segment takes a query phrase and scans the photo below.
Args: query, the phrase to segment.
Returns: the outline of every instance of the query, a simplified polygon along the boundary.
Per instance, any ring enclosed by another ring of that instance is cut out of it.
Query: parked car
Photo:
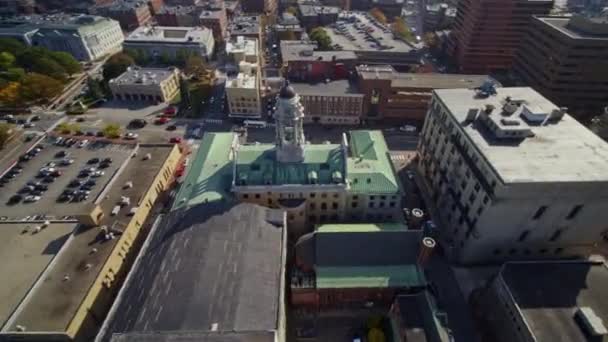
[[[164,115],[171,116],[175,115],[177,112],[177,111],[176,107],[172,106],[170,106],[166,108],[165,109],[163,112]]]
[[[13,205],[19,203],[23,200],[23,196],[21,195],[16,194],[16,195],[11,196],[7,202],[8,205]]]
[[[130,132],[126,133],[124,138],[127,140],[133,140],[138,138],[138,134],[136,133],[135,133]]]
[[[83,182],[77,179],[75,179],[71,181],[68,185],[68,187],[72,188],[74,187],[78,187],[82,185],[83,183]]]
[[[171,139],[170,137],[169,143],[173,143],[178,144],[182,142],[182,138],[180,137],[172,137]]]
[[[103,171],[96,171],[92,173],[91,176],[92,177],[100,177],[104,175],[106,173]]]
[[[74,163],[74,159],[62,159],[59,163],[60,165],[65,166],[70,165]]]
[[[135,119],[131,121],[130,121],[128,126],[130,127],[137,128],[142,128],[146,126],[147,125],[147,121],[143,119]]]
[[[67,156],[69,154],[64,150],[57,152],[55,155],[56,158],[63,158]]]
[[[89,140],[85,139],[86,140],[82,140],[78,145],[78,148],[82,148],[86,146],[88,144]]]
[[[169,131],[174,131],[178,128],[177,127],[176,125],[170,125],[166,127],[166,130]]]
[[[169,120],[167,117],[161,117],[157,119],[153,122],[157,125],[162,125],[170,121]]]
[[[41,198],[40,196],[30,195],[28,196],[26,196],[23,201],[25,202],[23,203],[31,203],[39,201]]]
[[[98,158],[92,158],[88,160],[87,163],[88,164],[94,164],[99,163],[100,159]]]

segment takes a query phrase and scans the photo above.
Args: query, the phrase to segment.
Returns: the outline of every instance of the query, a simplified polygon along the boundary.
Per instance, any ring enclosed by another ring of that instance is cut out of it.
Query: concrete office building
[[[605,79],[608,75],[608,14],[601,14],[593,17],[589,16],[575,15],[571,17],[535,17],[532,21],[530,28],[524,38],[515,60],[514,71],[526,84],[534,88],[557,105],[568,107],[570,113],[580,118],[588,118],[602,113],[604,107],[608,105],[608,83]]]
[[[174,6],[164,5],[158,12],[154,17],[157,24],[161,26],[183,26],[190,27],[197,26],[198,20],[197,15],[200,11],[198,7],[194,6]]]
[[[466,264],[537,258],[560,258],[586,255],[602,241],[608,233],[605,223],[608,217],[608,144],[552,103],[531,88],[494,88],[484,85],[480,90],[466,89],[436,90],[434,94],[418,147],[420,172],[430,190],[429,195],[436,206],[443,224],[442,237],[446,251],[459,261]]]
[[[149,23],[152,18],[152,14],[147,1],[141,0],[134,1],[130,0],[120,0],[107,4],[95,6],[89,12],[93,14],[111,18],[118,21],[123,29],[123,30],[130,31]]]
[[[533,15],[547,15],[553,7],[553,0],[463,0],[458,3],[457,15],[454,23],[448,52],[459,66],[460,72],[485,74],[494,71],[507,70],[511,68],[516,51],[524,37],[529,26]]]
[[[226,43],[226,53],[230,61],[231,62],[238,65],[241,62],[245,62],[249,63],[258,64],[259,62],[259,45],[258,40],[254,38],[250,38],[242,36],[239,36],[234,39]]]
[[[262,31],[261,20],[260,16],[250,15],[240,15],[232,18],[232,19],[229,23],[228,29],[231,39],[236,39],[236,37],[241,36],[258,39],[258,42],[262,41]]]
[[[307,29],[311,29],[320,26],[325,26],[334,23],[338,20],[338,16],[341,11],[340,7],[324,6],[318,1],[306,1],[304,2],[298,2],[297,6],[298,10],[298,13],[301,25]]]
[[[212,58],[215,42],[211,30],[203,27],[175,27],[153,26],[144,26],[137,29],[130,34],[125,40],[123,46],[126,49],[134,49],[144,53],[149,56],[155,58],[165,55],[170,58],[185,58],[190,55],[200,56],[208,60]]]
[[[129,67],[125,72],[118,77],[109,81],[109,86],[114,98],[120,101],[140,101],[156,103],[168,102],[180,93],[180,77],[179,70],[175,68],[160,69],[158,68],[151,68]]]
[[[400,73],[389,65],[378,65],[374,66],[362,65],[356,67],[358,89],[364,96],[362,115],[362,119],[368,120],[387,121],[397,123],[424,123],[434,89],[444,89],[468,87],[472,88],[481,86],[486,81],[491,80],[487,75],[461,75],[414,73]],[[498,84],[497,81],[492,80],[493,83]]]
[[[257,119],[261,118],[260,79],[258,65],[246,62],[239,62],[239,72],[236,77],[226,80],[225,87],[226,95],[230,117],[249,119]]]
[[[380,131],[352,131],[349,139],[344,135],[341,144],[312,144],[304,140],[303,119],[303,109],[298,96],[291,86],[284,86],[280,92],[274,117],[276,121],[276,140],[274,144],[242,144],[235,133],[208,133],[204,136],[199,152],[176,200],[178,204],[222,201],[232,198],[243,201],[286,210],[290,231],[290,237],[294,239],[310,230],[310,226],[316,223],[365,220],[369,222],[395,222],[401,220],[401,186],[389,157],[386,143]]]
[[[363,103],[364,95],[358,92],[356,86],[347,80],[338,80],[330,82],[323,82],[315,84],[303,83],[293,83],[291,84],[295,91],[300,95],[300,99],[304,109],[304,123],[318,123],[330,125],[356,125],[360,123],[363,107]]]
[[[479,302],[479,310],[486,321],[484,325],[493,333],[492,340],[498,342],[513,342],[594,341],[603,342],[608,339],[608,303],[605,299],[608,295],[608,265],[602,262],[576,261],[545,262],[506,263],[501,269],[499,274],[482,290]]]
[[[54,15],[20,17],[3,21],[0,25],[0,36],[5,37],[15,38],[27,44],[44,47],[54,51],[63,51],[69,53],[77,59],[83,61],[90,61],[99,59],[113,53],[120,51],[124,37],[118,21],[97,16],[57,14]]]

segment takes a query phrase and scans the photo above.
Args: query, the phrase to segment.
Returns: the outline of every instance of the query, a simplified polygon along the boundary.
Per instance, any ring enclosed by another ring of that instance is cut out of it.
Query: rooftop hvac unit
[[[118,214],[121,208],[121,206],[120,205],[116,205],[116,207],[115,205],[111,212],[111,215],[114,216]]]
[[[584,330],[589,334],[593,336],[604,336],[608,335],[608,330],[599,316],[598,317],[591,307],[582,307],[577,310],[575,315]]]
[[[133,182],[131,181],[127,181],[123,187],[123,189],[129,189],[133,187]]]

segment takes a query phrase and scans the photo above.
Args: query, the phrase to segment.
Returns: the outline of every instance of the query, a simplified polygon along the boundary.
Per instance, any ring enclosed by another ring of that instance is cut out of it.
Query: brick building
[[[349,76],[349,71],[354,70],[354,66],[357,60],[356,54],[352,51],[315,51],[316,43],[301,41],[292,41],[284,40],[280,42],[280,48],[283,65],[287,76],[290,80],[304,82],[317,82],[327,80],[345,79]]]
[[[198,22],[196,13],[200,12],[198,8],[194,6],[170,6],[164,5],[158,12],[155,16],[156,23],[161,26],[196,26]]]
[[[242,0],[241,5],[242,11],[246,13],[253,13],[258,14],[269,13],[276,14],[278,4],[276,0]]]
[[[304,109],[304,122],[307,123],[311,122],[325,124],[350,125],[355,125],[360,123],[362,113],[364,96],[358,92],[356,86],[347,80],[338,80],[330,82],[323,82],[315,84],[303,83],[291,83],[292,86],[299,95]]]
[[[486,73],[497,70],[506,70],[511,68],[516,51],[520,44],[531,21],[532,15],[547,15],[553,6],[553,0],[463,0],[458,3],[458,9],[453,28],[453,34],[448,51],[460,68],[460,72],[467,73]]]
[[[119,0],[108,4],[92,7],[91,13],[102,16],[108,17],[117,20],[123,30],[132,30],[148,23],[153,18],[147,1],[137,0],[139,1],[125,1]]]
[[[200,25],[204,26],[212,30],[214,38],[218,41],[223,41],[226,36],[227,26],[227,16],[225,7],[223,1],[215,1],[205,4],[202,8],[198,20]]]
[[[534,88],[557,105],[568,108],[570,114],[580,118],[586,118],[601,113],[604,107],[608,105],[608,36],[608,23],[606,16],[589,17],[575,15],[571,17],[535,17],[516,57],[514,65],[514,71],[526,84]]]
[[[432,95],[433,89],[439,89],[460,88],[464,87],[473,88],[480,86],[490,78],[485,75],[463,75],[398,73],[390,66],[360,66],[356,67],[359,92],[365,95],[362,118],[370,120],[385,120],[397,122],[409,122],[422,123],[428,110]]]

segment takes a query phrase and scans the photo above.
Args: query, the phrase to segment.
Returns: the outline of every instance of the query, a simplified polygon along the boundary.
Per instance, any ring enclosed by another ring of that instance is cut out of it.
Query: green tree
[[[0,123],[0,149],[4,148],[4,146],[9,139],[10,139],[13,134],[13,126],[7,123]]]
[[[9,52],[4,51],[6,52],[0,52],[0,68],[5,69],[7,69],[13,66],[16,60],[14,55]]]
[[[88,94],[89,97],[96,100],[102,98],[104,95],[104,93],[102,85],[100,81],[91,78],[87,80],[87,84],[89,89]]]
[[[207,68],[207,66],[203,58],[199,56],[193,55],[194,56],[189,56],[186,60],[184,70],[185,74],[190,75],[197,74],[201,72],[204,72]]]
[[[102,130],[104,136],[112,139],[119,138],[121,135],[121,128],[119,124],[115,123],[110,123],[105,126]]]
[[[317,27],[312,29],[310,35],[310,39],[317,42],[320,50],[330,50],[331,48],[331,38],[330,38],[322,27]]]
[[[135,64],[133,58],[128,55],[124,53],[117,53],[108,59],[103,68],[103,76],[104,80],[108,81],[119,76],[120,75],[125,72],[128,67]]]
[[[65,69],[58,63],[52,59],[46,57],[42,57],[34,61],[31,67],[31,71],[44,75],[46,75],[58,80],[65,82],[67,78],[67,73]]]
[[[147,54],[143,51],[139,49],[124,49],[123,52],[129,56],[134,60],[137,65],[145,66],[149,64],[150,63],[150,59]]]
[[[385,15],[382,10],[376,7],[370,10],[370,14],[379,22],[383,24],[386,24],[388,21]]]
[[[28,73],[24,78],[21,84],[21,96],[24,102],[41,103],[48,103],[53,98],[61,93],[63,89],[63,85],[60,81],[42,74],[32,73]]]
[[[82,71],[82,67],[80,63],[70,54],[65,52],[51,52],[50,57],[57,63],[70,75],[78,73]]]
[[[173,64],[173,59],[167,52],[163,51],[159,57],[160,64],[161,63],[165,65],[169,65]]]
[[[15,56],[27,49],[27,46],[19,41],[15,39],[11,38],[0,38],[0,51],[7,52],[8,52]]]
[[[9,81],[14,82],[20,82],[25,76],[25,70],[21,68],[17,68],[13,67],[14,68],[9,68],[5,71],[0,72],[0,77]]]

